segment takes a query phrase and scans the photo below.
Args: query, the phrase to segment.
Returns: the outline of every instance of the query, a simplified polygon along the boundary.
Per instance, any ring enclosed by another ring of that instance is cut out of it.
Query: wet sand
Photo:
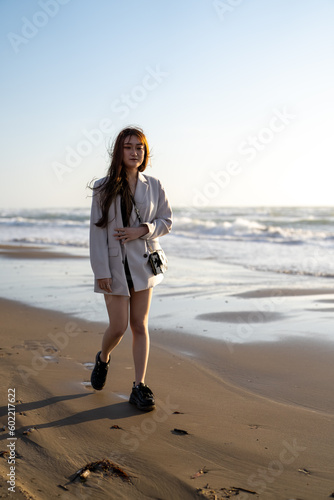
[[[0,257],[7,257],[17,259],[72,259],[70,258],[78,259],[82,258],[81,256],[72,254],[67,252],[54,251],[50,249],[43,247],[38,246],[18,245],[10,245],[0,244]]]
[[[3,479],[0,498],[37,499],[53,498],[112,499],[159,499],[170,500],[202,498],[223,498],[283,500],[293,499],[318,500],[327,498],[334,492],[333,473],[333,420],[334,404],[332,390],[334,371],[333,344],[315,339],[292,338],[281,342],[234,344],[182,334],[165,328],[151,331],[152,343],[147,382],[156,395],[157,409],[149,413],[141,413],[128,403],[134,373],[131,351],[131,334],[129,330],[114,352],[106,386],[102,392],[93,391],[89,383],[92,364],[106,325],[77,319],[61,313],[31,307],[17,302],[1,299],[1,416],[0,451],[8,450],[7,395],[9,389],[15,389],[16,485],[15,496],[7,491],[8,455],[0,456],[0,471]],[[88,464],[108,459],[116,468],[105,470],[96,466],[84,480],[75,474]],[[276,328],[279,321],[268,322],[268,328]],[[121,478],[116,471],[122,470],[129,477]]]

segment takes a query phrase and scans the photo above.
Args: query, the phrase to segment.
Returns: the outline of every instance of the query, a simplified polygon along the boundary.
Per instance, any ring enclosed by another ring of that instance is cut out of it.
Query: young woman
[[[133,336],[133,355],[135,371],[135,378],[129,402],[136,405],[140,410],[152,410],[155,406],[153,393],[145,383],[145,377],[149,352],[148,319],[153,287],[163,279],[163,274],[154,274],[149,263],[149,253],[161,248],[158,238],[168,233],[172,225],[172,211],[163,187],[158,179],[143,174],[149,160],[149,148],[145,135],[141,129],[129,127],[121,131],[115,140],[111,153],[111,163],[106,177],[94,182],[90,228],[90,254],[91,264],[95,277],[95,292],[104,294],[109,320],[109,325],[104,334],[101,350],[97,353],[95,365],[91,377],[91,384],[94,389],[100,390],[104,387],[110,362],[110,354],[121,340],[130,320],[130,325]],[[135,209],[139,211],[140,220]]]

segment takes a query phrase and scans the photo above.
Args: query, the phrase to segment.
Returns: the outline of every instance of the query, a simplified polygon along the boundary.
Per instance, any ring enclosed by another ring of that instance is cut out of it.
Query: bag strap
[[[131,194],[131,198],[134,208],[135,212],[140,223],[141,224],[143,224],[142,219],[140,215],[140,213],[133,196]],[[146,240],[147,246],[151,254],[153,251],[148,242],[148,240]]]

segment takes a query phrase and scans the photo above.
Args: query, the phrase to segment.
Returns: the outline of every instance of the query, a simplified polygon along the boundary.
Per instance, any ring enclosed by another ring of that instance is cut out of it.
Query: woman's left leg
[[[144,383],[148,359],[149,353],[149,346],[150,344],[148,326],[148,320],[153,288],[136,292],[132,288],[131,292],[130,303],[130,325],[133,335],[133,356],[135,368],[135,385],[139,385],[141,382]]]

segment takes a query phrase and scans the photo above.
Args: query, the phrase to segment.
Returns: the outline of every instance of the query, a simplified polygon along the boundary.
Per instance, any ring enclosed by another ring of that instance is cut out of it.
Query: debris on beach
[[[23,432],[24,435],[30,435],[35,429],[36,431],[36,427],[32,427],[30,428],[29,428],[24,431]]]
[[[107,459],[102,459],[102,460],[91,462],[87,464],[76,472],[74,476],[71,480],[73,483],[79,476],[81,480],[87,480],[88,475],[92,472],[99,472],[99,471],[108,476],[113,476],[120,477],[122,480],[130,482],[130,476],[116,464]]]
[[[198,495],[202,498],[204,498],[210,500],[218,500],[217,492],[209,487],[209,485],[207,485],[203,488],[196,488],[197,494]],[[220,497],[221,499],[225,497]]]
[[[185,414],[182,412],[178,411],[174,411],[173,414]]]
[[[222,500],[229,499],[233,497],[239,496],[240,493],[248,493],[252,495],[258,494],[254,491],[239,487],[222,488],[218,491],[213,489],[207,485],[203,488],[197,488],[197,493],[200,497],[205,498],[209,500]]]
[[[3,450],[5,451],[0,451],[0,457],[4,457],[7,460],[10,454],[11,453],[7,450]],[[23,458],[21,454],[16,451],[15,452],[15,459],[21,459]]]
[[[3,425],[0,430],[3,431],[7,430],[6,429],[6,426],[4,425]]]
[[[57,486],[62,489],[66,491],[69,491],[69,487],[68,489],[65,485],[58,484]]]
[[[189,435],[189,433],[185,430],[174,428],[173,431],[170,432],[181,435]]]
[[[206,467],[205,465],[204,467],[203,467],[193,475],[192,474],[191,479],[194,479],[201,476],[201,475],[205,474],[209,472],[207,468]]]
[[[86,481],[89,475],[90,475],[90,470],[88,469],[86,469],[80,474],[80,478],[82,481]]]
[[[303,473],[307,475],[311,474],[311,472],[304,468],[305,469],[298,469],[298,473],[299,472]]]
[[[239,492],[243,492],[248,493],[253,495],[257,494],[257,492],[252,490],[247,489],[240,487],[231,487],[231,491],[233,492],[235,491],[238,496]]]
[[[112,429],[118,429],[123,430],[121,427],[116,424],[113,425],[109,428]]]

